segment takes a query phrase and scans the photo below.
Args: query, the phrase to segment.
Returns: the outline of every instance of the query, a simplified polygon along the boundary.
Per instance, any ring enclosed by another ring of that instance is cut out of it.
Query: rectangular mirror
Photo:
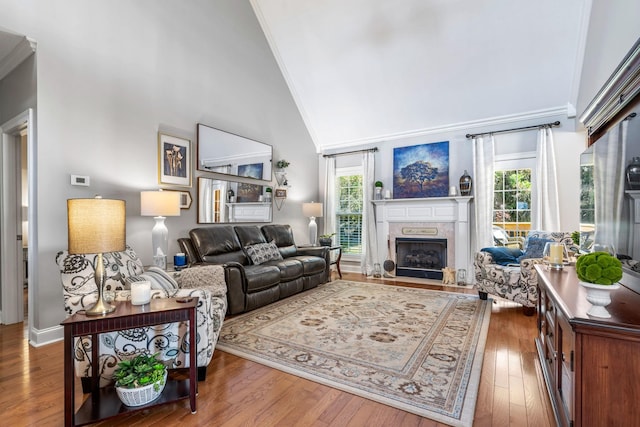
[[[250,178],[266,181],[271,181],[272,171],[272,158],[273,150],[270,145],[256,141],[217,129],[203,124],[197,124],[197,170]]]
[[[267,192],[267,186],[241,182],[229,181],[203,177],[198,177],[198,224],[223,223],[259,222],[272,222],[272,210],[271,193]]]

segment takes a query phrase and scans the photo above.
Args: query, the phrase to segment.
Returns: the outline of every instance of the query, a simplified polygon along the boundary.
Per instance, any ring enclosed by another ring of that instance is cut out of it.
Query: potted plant
[[[165,387],[167,375],[167,368],[161,361],[157,359],[158,353],[151,355],[144,353],[136,356],[129,360],[123,360],[118,363],[118,367],[114,372],[115,386],[117,394],[123,403],[128,406],[139,406],[144,405],[154,400],[159,397]]]
[[[622,277],[622,266],[620,260],[616,257],[607,252],[601,251],[579,256],[576,262],[576,272],[578,276],[579,282],[587,291],[587,299],[592,305],[587,314],[597,317],[607,318],[611,317],[605,307],[611,302],[610,296],[610,292],[619,288],[621,286],[617,283]]]
[[[283,159],[276,161],[276,167],[279,169],[286,169],[290,164],[287,160]]]
[[[329,234],[324,234],[319,236],[319,242],[321,246],[331,246],[332,244],[332,238],[335,234],[336,233],[333,233]]]
[[[266,187],[265,191],[266,195],[265,197],[265,201],[270,202],[272,198],[272,188],[270,187]]]

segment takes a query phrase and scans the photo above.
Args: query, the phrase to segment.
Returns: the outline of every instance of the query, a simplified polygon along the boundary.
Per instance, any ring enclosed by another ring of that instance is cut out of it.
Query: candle
[[[385,192],[385,199],[391,199],[391,193],[389,189],[388,188]]]
[[[563,261],[563,248],[562,244],[558,243],[555,243],[550,245],[549,262],[551,264],[560,265]]]
[[[131,303],[134,305],[142,305],[146,304],[150,302],[150,281],[137,281],[131,283]]]
[[[449,190],[449,196],[457,196],[457,188],[455,186],[451,186]]]

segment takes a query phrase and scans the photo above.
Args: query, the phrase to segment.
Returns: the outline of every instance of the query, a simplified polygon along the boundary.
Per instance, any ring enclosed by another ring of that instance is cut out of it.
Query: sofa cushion
[[[280,281],[285,282],[293,280],[303,276],[303,265],[301,261],[292,258],[288,258],[284,259],[280,258],[279,260],[273,260],[269,261],[264,265],[273,265],[279,268],[280,272]]]
[[[278,285],[280,281],[280,270],[277,266],[264,264],[262,265],[253,265],[245,266],[244,269],[247,285],[247,293],[252,293],[264,290]]]
[[[250,225],[238,225],[234,227],[234,228],[241,245],[243,247],[261,243],[266,243],[270,241],[270,240],[265,239],[265,237],[258,226]]]
[[[288,257],[295,256],[297,252],[297,248],[294,241],[293,232],[289,225],[275,224],[271,224],[269,225],[264,225],[261,229],[267,241],[273,241],[276,245],[284,258]]]
[[[525,253],[519,257],[518,261],[523,259],[534,258],[543,258],[543,251],[546,243],[555,241],[554,240],[542,238],[532,237],[528,237],[526,244]]]
[[[303,276],[308,276],[324,272],[326,265],[326,261],[322,258],[316,256],[302,255],[294,256],[286,259],[296,260],[302,263],[303,271]]]
[[[505,266],[511,264],[518,264],[519,262],[518,258],[524,254],[520,249],[515,248],[503,247],[488,247],[486,248],[482,248],[481,251],[490,253],[492,256],[495,263],[501,265]]]
[[[190,230],[189,234],[192,240],[194,248],[197,250],[199,257],[204,263],[221,264],[229,262],[237,262],[244,265],[249,263],[232,225],[225,225],[215,226],[203,227]]]
[[[283,259],[278,249],[274,243],[270,242],[271,243],[259,243],[247,246],[244,248],[247,255],[251,260],[253,264],[257,265],[262,264],[268,261],[273,260],[281,260]]]

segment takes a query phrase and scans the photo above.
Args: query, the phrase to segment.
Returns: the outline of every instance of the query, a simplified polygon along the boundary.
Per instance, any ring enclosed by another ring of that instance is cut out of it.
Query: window
[[[508,233],[510,237],[525,237],[531,226],[532,184],[532,168],[522,165],[518,166],[514,166],[513,162],[501,164],[497,161],[494,176],[494,192],[493,225],[502,228]]]
[[[348,168],[336,168],[336,183],[337,187],[336,194],[337,199],[336,204],[337,210],[336,215],[337,235],[338,241],[342,249],[344,255],[356,255],[362,253],[362,220],[363,198],[363,176],[361,167],[350,167]]]

